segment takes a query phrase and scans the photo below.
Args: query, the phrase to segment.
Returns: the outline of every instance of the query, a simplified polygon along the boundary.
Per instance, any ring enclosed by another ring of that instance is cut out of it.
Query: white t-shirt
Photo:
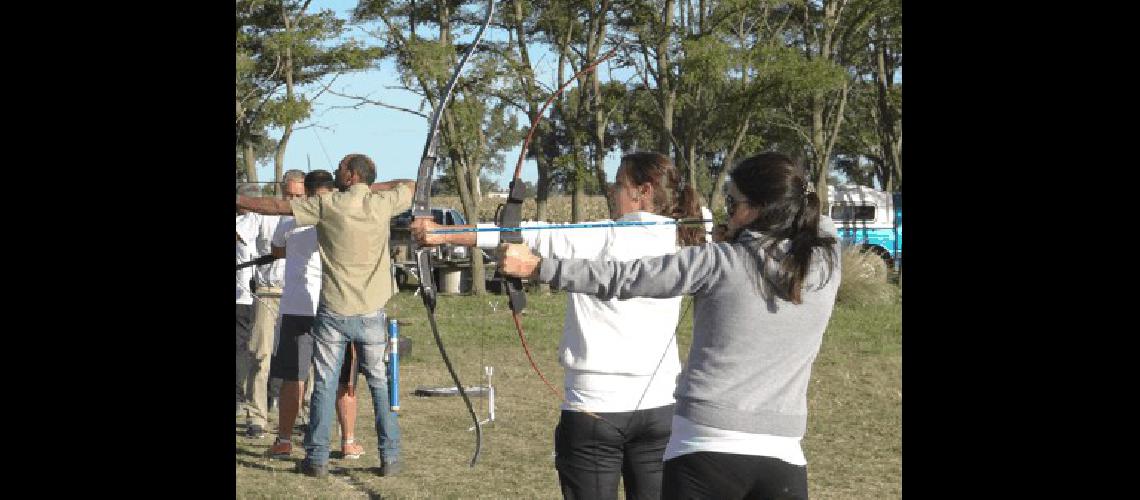
[[[236,264],[241,264],[256,258],[253,243],[256,237],[258,220],[255,213],[248,213],[236,217],[236,233],[241,240],[236,243]],[[249,287],[249,283],[253,276],[253,267],[246,267],[236,272],[237,304],[252,305],[253,297]]]
[[[715,452],[742,455],[773,457],[794,465],[805,466],[806,462],[801,445],[801,438],[751,433],[721,429],[696,423],[682,416],[674,415],[672,422],[672,432],[662,459],[669,460],[682,455],[699,452]]]
[[[675,403],[673,394],[681,367],[674,335],[679,319],[681,297],[659,299],[647,298],[600,300],[593,295],[570,293],[559,351],[560,363],[565,369],[565,409],[598,412],[621,412],[659,407]],[[585,228],[521,231],[530,248],[543,257],[625,260],[676,253],[676,225]],[[618,221],[664,221],[670,218],[644,212],[624,214]],[[477,237],[479,247],[497,247],[499,232],[479,232]],[[523,226],[546,225],[546,222],[524,222]]]
[[[322,268],[318,248],[317,230],[315,226],[298,227],[293,217],[289,217],[278,224],[272,238],[272,246],[286,248],[283,276],[284,288],[280,303],[280,314],[315,316],[319,298]]]
[[[255,240],[257,257],[271,254],[271,242],[276,228],[280,222],[287,219],[291,220],[292,216],[284,216],[253,214],[257,219],[257,232]],[[269,264],[257,266],[255,273],[255,280],[258,286],[279,287],[283,286],[284,262],[279,259]]]

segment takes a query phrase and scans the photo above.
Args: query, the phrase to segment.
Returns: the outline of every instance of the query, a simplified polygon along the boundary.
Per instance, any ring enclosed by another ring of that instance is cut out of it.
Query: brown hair
[[[729,173],[733,183],[751,206],[761,208],[758,216],[746,228],[770,237],[760,244],[766,261],[770,259],[776,246],[780,241],[789,240],[789,246],[785,257],[779,263],[778,269],[771,272],[766,264],[761,266],[764,279],[773,284],[777,296],[796,304],[802,303],[802,288],[816,249],[820,250],[830,273],[834,270],[836,259],[836,238],[819,234],[820,200],[801,171],[788,156],[769,151],[744,160]]]
[[[684,184],[684,180],[677,172],[672,161],[666,156],[653,152],[635,152],[622,157],[621,163],[625,167],[624,172],[629,181],[635,185],[650,183],[654,188],[653,206],[656,214],[677,219],[701,218],[696,192],[693,187]],[[677,227],[678,243],[683,246],[704,244],[705,240],[704,226],[679,225]]]

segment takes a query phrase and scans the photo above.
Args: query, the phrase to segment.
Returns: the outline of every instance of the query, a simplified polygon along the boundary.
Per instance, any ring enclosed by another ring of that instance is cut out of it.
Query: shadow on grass
[[[259,459],[261,461],[253,461],[239,457],[235,460],[240,466],[263,471],[276,473],[287,472],[295,472],[297,464],[301,462],[301,458],[293,458],[286,460],[273,460],[286,467],[274,467],[265,461],[267,457],[261,454],[238,448],[237,453]],[[370,486],[353,476],[352,472],[357,471],[367,474],[373,473],[375,468],[355,468],[337,467],[330,464],[329,475],[339,478],[355,489],[367,495],[372,500],[376,500],[385,498],[378,492],[373,490]]]
[[[241,466],[260,470],[270,472],[290,472],[294,470],[295,464],[285,468],[276,468],[261,462],[255,462],[239,458],[235,460]],[[283,465],[286,462],[282,461]],[[254,454],[252,455],[259,456]]]
[[[238,455],[246,455],[255,458],[264,459],[268,459],[267,455],[263,453],[259,453],[251,451],[244,449],[238,449],[237,452]]]
[[[374,490],[368,485],[353,476],[350,471],[362,471],[366,473],[371,473],[372,469],[355,469],[339,468],[337,469],[330,469],[330,475],[334,475],[339,477],[356,489],[368,495],[370,500],[376,500],[383,499],[382,495]]]

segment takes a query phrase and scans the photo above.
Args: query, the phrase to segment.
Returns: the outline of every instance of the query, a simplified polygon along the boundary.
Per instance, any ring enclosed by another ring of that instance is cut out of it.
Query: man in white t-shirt
[[[275,327],[277,322],[279,301],[282,292],[284,263],[278,260],[264,265],[257,266],[254,275],[255,286],[253,324],[248,346],[248,356],[238,364],[245,375],[245,398],[247,414],[246,436],[257,439],[263,438],[268,427],[269,381],[270,358],[272,354]],[[274,231],[281,220],[287,217],[252,214],[255,219],[256,234],[254,241],[257,257],[271,254],[271,241]],[[280,185],[283,199],[304,198],[304,171],[293,169],[284,173]]]
[[[292,456],[292,431],[304,399],[307,400],[306,387],[310,395],[313,386],[311,369],[313,348],[312,330],[320,294],[322,268],[318,247],[317,230],[315,226],[298,227],[292,217],[287,217],[277,227],[272,239],[273,256],[285,259],[283,294],[280,301],[280,319],[278,323],[276,348],[273,355],[270,371],[271,377],[282,379],[277,438],[268,453],[272,458],[287,459]],[[341,371],[336,407],[341,428],[342,458],[355,459],[364,454],[364,448],[354,441],[356,398],[350,382],[356,382],[350,374],[355,357],[350,351],[345,356]],[[315,170],[304,177],[306,196],[318,196],[336,191],[334,176],[325,170]]]
[[[236,354],[237,358],[236,371],[236,393],[237,415],[244,415],[246,369],[243,363],[247,356],[247,348],[252,331],[253,309],[253,297],[251,289],[251,282],[253,275],[253,268],[246,267],[236,271]],[[236,218],[236,264],[242,264],[255,258],[254,243],[256,214],[239,209]],[[253,184],[243,184],[239,190],[242,195],[256,195],[257,187]]]

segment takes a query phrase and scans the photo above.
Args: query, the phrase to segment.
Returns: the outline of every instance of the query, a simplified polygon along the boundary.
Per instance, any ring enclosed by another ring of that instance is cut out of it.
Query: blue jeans
[[[367,380],[375,412],[379,454],[385,463],[399,460],[400,434],[396,413],[390,411],[384,355],[387,342],[386,315],[381,308],[376,313],[354,316],[339,315],[322,305],[318,307],[313,327],[314,349],[313,353],[314,377],[309,428],[305,441],[306,459],[310,464],[321,465],[328,463],[331,427],[335,421],[335,402],[340,370],[348,341],[355,342],[362,371]]]

